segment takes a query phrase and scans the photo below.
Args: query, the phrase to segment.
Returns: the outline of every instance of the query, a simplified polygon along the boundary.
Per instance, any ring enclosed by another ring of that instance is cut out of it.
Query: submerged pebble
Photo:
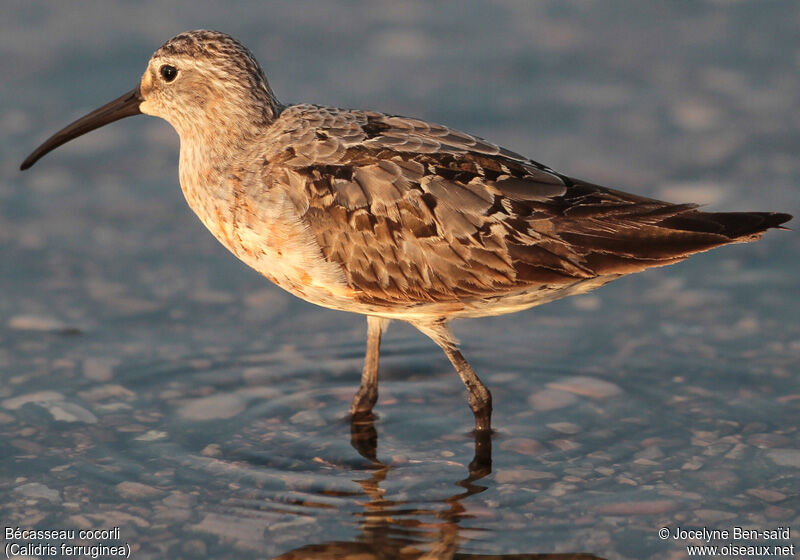
[[[41,499],[52,502],[59,502],[61,498],[60,492],[58,490],[50,488],[44,484],[36,482],[31,482],[16,487],[11,491],[15,496],[31,499]]]
[[[604,399],[616,396],[622,393],[622,389],[612,382],[592,377],[584,376],[577,376],[553,382],[547,384],[548,387],[595,399]]]
[[[245,410],[246,406],[245,400],[238,395],[230,394],[219,394],[192,400],[181,405],[178,410],[178,414],[183,418],[190,420],[204,420],[225,419],[230,418],[239,414]]]

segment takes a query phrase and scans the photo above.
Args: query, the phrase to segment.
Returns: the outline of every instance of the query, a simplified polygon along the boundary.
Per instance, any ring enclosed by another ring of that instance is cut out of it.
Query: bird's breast
[[[322,306],[338,309],[350,308],[355,293],[348,285],[340,265],[325,259],[313,235],[303,223],[286,192],[282,188],[262,189],[248,187],[233,173],[217,188],[210,188],[214,183],[213,177],[202,174],[193,177],[181,177],[181,185],[188,204],[218,241],[246,264],[282,288],[303,299]]]

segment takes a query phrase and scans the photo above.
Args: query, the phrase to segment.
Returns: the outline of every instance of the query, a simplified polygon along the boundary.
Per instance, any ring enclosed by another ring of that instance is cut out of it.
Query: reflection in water
[[[372,475],[358,482],[368,499],[360,515],[360,535],[356,541],[350,542],[337,541],[304,546],[279,556],[274,560],[298,560],[302,559],[331,560],[353,558],[364,560],[376,559],[429,560],[453,559],[490,560],[494,559],[537,560],[603,560],[588,553],[524,554],[489,555],[458,553],[461,540],[459,522],[470,516],[461,502],[466,498],[484,491],[487,487],[475,483],[491,473],[491,434],[475,431],[475,454],[469,466],[469,476],[456,483],[465,490],[444,499],[446,510],[417,508],[407,509],[403,507],[411,501],[384,500],[384,491],[380,486],[392,468],[377,459],[377,433],[372,417],[351,422],[351,445],[364,457],[373,463]],[[428,522],[421,520],[427,516],[435,518],[437,522]]]

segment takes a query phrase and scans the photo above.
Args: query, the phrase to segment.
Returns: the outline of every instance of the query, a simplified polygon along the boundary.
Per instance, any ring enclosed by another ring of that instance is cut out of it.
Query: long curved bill
[[[138,87],[75,121],[53,135],[31,153],[20,166],[21,171],[29,168],[38,160],[46,154],[58,147],[71,140],[114,121],[141,113],[139,107],[143,99]]]

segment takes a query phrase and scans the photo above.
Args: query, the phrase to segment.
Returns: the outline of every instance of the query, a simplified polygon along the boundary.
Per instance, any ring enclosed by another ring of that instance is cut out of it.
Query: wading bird
[[[789,214],[760,212],[710,213],[697,210],[695,204],[674,204],[617,191],[560,174],[546,166],[480,138],[439,125],[400,116],[306,104],[282,105],[275,97],[257,60],[240,42],[223,33],[197,29],[172,38],[154,53],[137,88],[65,127],[37,148],[21,165],[23,170],[63,143],[115,120],[142,113],[166,119],[180,135],[179,182],[190,207],[220,242],[244,262],[295,296],[322,306],[367,315],[367,349],[361,384],[350,409],[354,418],[369,416],[376,401],[380,338],[390,319],[406,320],[441,346],[466,386],[477,432],[489,433],[492,397],[459,350],[447,323],[453,319],[512,313],[571,295],[585,293],[623,275],[677,262],[692,254],[730,243],[747,242],[791,219]]]

